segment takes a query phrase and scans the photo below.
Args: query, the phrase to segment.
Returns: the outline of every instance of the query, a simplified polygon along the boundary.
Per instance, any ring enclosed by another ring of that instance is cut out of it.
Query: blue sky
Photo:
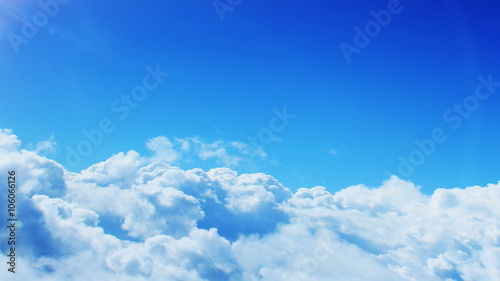
[[[275,108],[297,116],[281,131],[276,133],[276,141],[261,145],[268,157],[247,159],[234,169],[239,172],[262,172],[272,175],[290,189],[322,185],[333,191],[354,184],[376,185],[392,174],[398,174],[399,156],[406,158],[418,148],[413,141],[430,138],[434,129],[442,128],[447,137],[408,177],[401,176],[423,186],[426,193],[440,187],[480,185],[498,182],[500,148],[497,144],[500,99],[497,92],[480,102],[479,107],[454,130],[442,114],[475,93],[479,75],[499,82],[498,2],[471,3],[446,1],[401,1],[399,10],[362,51],[352,55],[349,64],[338,45],[344,42],[353,45],[356,25],[362,29],[374,18],[369,11],[387,9],[387,1],[360,1],[345,3],[326,1],[244,1],[225,14],[222,22],[210,1],[141,1],[69,1],[25,44],[19,45],[17,54],[8,39],[11,33],[21,34],[22,23],[11,18],[14,4],[24,3],[19,13],[29,19],[42,8],[28,1],[0,1],[0,16],[6,19],[0,50],[0,125],[12,129],[27,146],[54,136],[58,148],[46,156],[66,165],[66,146],[74,147],[85,138],[81,131],[96,129],[103,118],[109,118],[115,127],[76,167],[64,166],[69,170],[78,171],[122,151],[134,150],[147,154],[146,141],[161,135],[170,139],[196,137],[206,141],[247,142],[269,126]],[[109,108],[113,101],[143,82],[147,65],[171,74],[122,120]],[[182,168],[213,168],[221,163],[196,160],[177,163]]]
[[[500,84],[498,27],[498,2],[393,0],[379,1],[264,1],[260,0],[152,1],[0,0],[0,183],[10,188],[0,188],[0,201],[15,198],[15,210],[0,210],[0,222],[15,217],[15,225],[0,231],[0,255],[9,260],[0,271],[1,281],[14,277],[7,269],[17,270],[15,280],[135,280],[231,281],[250,280],[379,280],[497,280],[500,275],[500,232],[499,129]]]

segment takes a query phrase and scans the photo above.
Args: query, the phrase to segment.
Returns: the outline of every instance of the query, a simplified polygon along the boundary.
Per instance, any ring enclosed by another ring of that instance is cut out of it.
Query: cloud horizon
[[[203,157],[218,159],[224,166],[232,166],[245,156],[262,157],[263,152],[232,143],[221,143],[240,152],[240,158],[234,158],[225,150],[219,150],[214,143],[207,145],[196,139],[170,141],[164,137],[151,139],[145,144],[156,154],[148,158],[133,150],[118,153],[79,172],[69,172],[60,164],[42,155],[44,149],[53,149],[54,144],[46,142],[32,150],[21,149],[21,142],[11,130],[3,129],[0,133],[0,180],[7,183],[7,171],[14,170],[18,176],[17,199],[19,223],[18,234],[17,276],[22,280],[262,280],[446,280],[500,280],[500,183],[451,189],[437,189],[430,195],[423,194],[417,185],[393,176],[377,187],[353,185],[332,193],[322,186],[301,188],[294,192],[269,175],[263,173],[239,174],[229,167],[214,168],[207,171],[197,168],[186,170],[161,161],[175,161],[184,156],[182,149],[195,145],[197,153]],[[4,255],[8,254],[7,244],[3,242],[0,248]],[[7,240],[7,231],[0,231],[1,241]],[[7,220],[7,210],[0,212],[0,219]],[[10,277],[9,272],[1,270],[1,279]],[[0,198],[7,198],[6,190],[1,190]]]

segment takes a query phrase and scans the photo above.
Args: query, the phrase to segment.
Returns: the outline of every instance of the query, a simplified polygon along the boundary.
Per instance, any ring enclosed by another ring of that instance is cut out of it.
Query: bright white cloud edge
[[[118,154],[79,173],[69,173],[59,164],[32,151],[21,150],[19,139],[8,130],[0,130],[0,171],[15,169],[19,176],[18,204],[25,214],[38,215],[40,219],[28,221],[18,230],[27,242],[20,242],[16,278],[23,280],[273,280],[500,280],[500,184],[460,189],[437,189],[431,196],[421,193],[418,186],[393,176],[376,189],[362,185],[351,186],[333,194],[320,186],[292,192],[271,176],[263,174],[239,174],[228,168],[183,170],[157,161],[154,157],[176,160],[182,156],[182,149],[175,150],[168,139],[161,137],[148,142],[151,149],[157,152],[153,157],[144,157],[133,151]],[[7,280],[11,275],[5,268],[0,271],[0,279]],[[46,233],[42,242],[32,243],[39,233]],[[189,143],[174,141],[186,150]],[[5,183],[7,175],[0,175],[0,180]],[[5,241],[5,231],[1,231],[1,239]],[[218,151],[206,146],[207,151]]]

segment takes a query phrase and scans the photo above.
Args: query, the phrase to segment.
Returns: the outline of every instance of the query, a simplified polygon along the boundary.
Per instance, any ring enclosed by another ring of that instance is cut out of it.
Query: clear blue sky
[[[53,137],[58,145],[55,152],[46,156],[64,164],[67,146],[75,147],[84,137],[81,131],[95,129],[103,118],[111,119],[116,128],[76,167],[65,167],[70,170],[79,170],[121,151],[135,150],[147,154],[145,142],[152,137],[165,136],[169,138],[198,136],[209,141],[219,140],[244,142],[269,126],[275,108],[287,107],[288,112],[297,116],[277,136],[279,141],[262,145],[268,156],[255,164],[235,168],[240,172],[262,172],[270,174],[291,189],[323,185],[332,191],[354,184],[376,185],[390,173],[397,174],[401,156],[406,158],[418,148],[414,141],[430,138],[434,129],[441,128],[447,136],[414,172],[404,178],[423,186],[427,193],[438,187],[464,186],[498,182],[500,167],[499,124],[500,88],[478,104],[478,108],[464,119],[453,108],[475,93],[479,75],[500,81],[499,3],[495,1],[401,1],[390,22],[373,37],[368,45],[351,55],[349,64],[339,46],[343,42],[354,46],[355,27],[363,28],[374,19],[370,11],[387,9],[389,1],[278,1],[244,0],[220,19],[211,1],[72,1],[59,7],[59,11],[25,44],[19,45],[17,54],[12,46],[12,33],[22,36],[22,24],[11,15],[20,15],[29,20],[42,9],[35,3],[0,0],[1,43],[0,48],[0,127],[13,129],[26,146]],[[109,108],[113,101],[142,83],[148,65],[171,74],[123,121]],[[182,169],[200,167],[207,169],[214,166],[201,161],[178,164]],[[449,108],[453,111],[443,118]]]

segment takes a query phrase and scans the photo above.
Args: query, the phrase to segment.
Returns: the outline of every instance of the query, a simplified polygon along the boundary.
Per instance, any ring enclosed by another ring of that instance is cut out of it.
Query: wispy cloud
[[[329,152],[328,153],[332,155],[338,155],[339,153],[337,149],[331,149],[327,151]]]
[[[244,160],[253,159],[262,159],[267,157],[267,154],[260,148],[253,147],[244,142],[232,141],[224,141],[220,140],[214,141],[208,141],[198,137],[175,138],[171,140],[163,136],[161,136],[149,140],[146,145],[154,154],[148,161],[163,161],[169,163],[178,163],[179,161],[196,158],[203,161],[210,160],[214,160],[217,164],[232,168],[240,166]]]
[[[57,143],[53,140],[55,139],[54,135],[51,135],[48,140],[41,141],[37,143],[34,151],[38,154],[46,153],[50,153],[54,152],[57,146]]]

